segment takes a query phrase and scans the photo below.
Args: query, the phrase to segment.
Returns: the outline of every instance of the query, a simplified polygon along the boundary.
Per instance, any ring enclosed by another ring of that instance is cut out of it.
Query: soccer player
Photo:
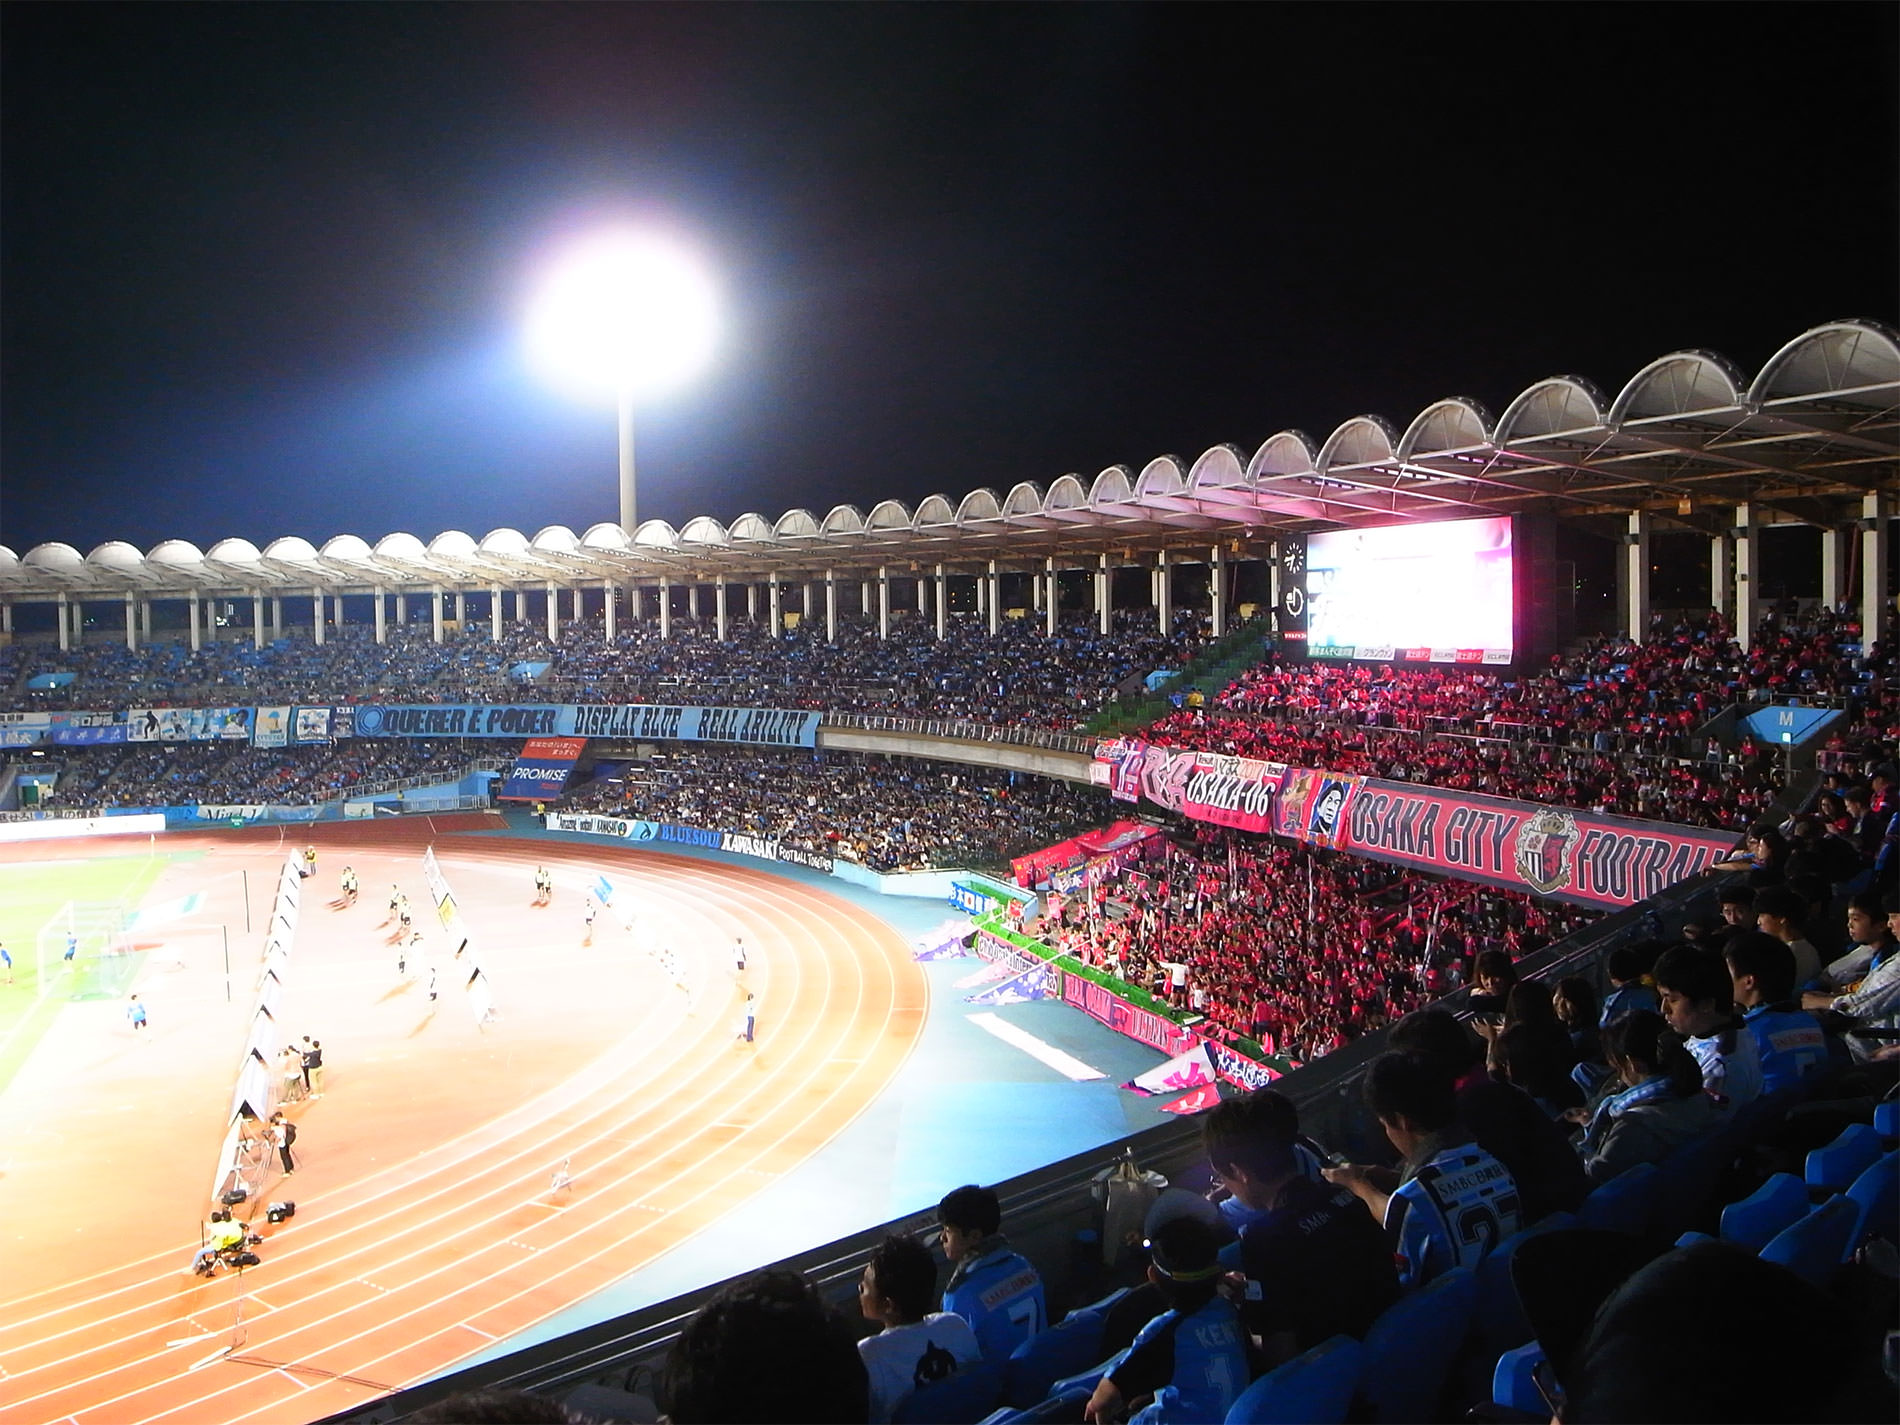
[[[1012,1249],[1000,1232],[1000,1200],[993,1190],[972,1184],[953,1189],[939,1204],[940,1244],[953,1269],[942,1300],[943,1309],[963,1317],[974,1330],[986,1360],[999,1364],[1007,1360],[1014,1348],[1043,1330],[1047,1322],[1044,1286],[1034,1266]]]

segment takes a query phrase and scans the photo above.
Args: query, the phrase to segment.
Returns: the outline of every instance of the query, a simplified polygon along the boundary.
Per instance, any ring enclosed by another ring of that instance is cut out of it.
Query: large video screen
[[[1515,606],[1511,518],[1503,517],[1320,533],[1308,537],[1306,582],[1309,656],[1327,658],[1504,664],[1512,661]]]

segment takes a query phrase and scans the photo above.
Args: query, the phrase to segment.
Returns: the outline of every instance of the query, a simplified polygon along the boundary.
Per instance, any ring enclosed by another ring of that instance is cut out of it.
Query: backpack
[[[297,1125],[293,1122],[286,1119],[284,1123],[284,1142],[286,1147],[293,1147],[297,1137]]]

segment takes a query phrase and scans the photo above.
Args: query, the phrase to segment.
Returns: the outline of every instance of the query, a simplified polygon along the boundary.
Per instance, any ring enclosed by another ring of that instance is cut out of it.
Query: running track
[[[803,883],[734,865],[622,849],[494,837],[437,838],[437,852],[480,944],[491,944],[537,859],[551,864],[570,906],[599,867],[635,898],[689,962],[690,999],[642,958],[643,989],[626,1006],[623,1034],[566,1081],[487,1117],[479,1102],[425,1150],[352,1175],[301,1201],[299,1215],[262,1247],[266,1263],[210,1282],[185,1270],[196,1240],[159,1234],[151,1252],[120,1264],[77,1264],[69,1280],[0,1301],[0,1422],[309,1421],[440,1372],[652,1261],[823,1147],[894,1077],[915,1042],[927,1006],[925,981],[892,930],[864,911]],[[307,894],[297,956],[326,929],[321,911],[333,854],[351,856],[359,867],[416,866],[420,845],[369,844],[359,831],[346,851],[325,850],[322,891]],[[736,931],[753,951],[745,982],[759,993],[762,1033],[756,1047],[733,1042],[733,1014],[739,997],[727,952]],[[577,1179],[571,1190],[550,1190],[549,1166],[572,1154]],[[334,1083],[322,1111],[330,1134],[351,1111]],[[380,882],[364,872],[364,904],[349,913],[374,920]],[[518,1034],[501,974],[500,1021],[490,1034]],[[772,1223],[760,1223],[761,1261],[772,1256]],[[142,1112],[167,1111],[162,1084]]]

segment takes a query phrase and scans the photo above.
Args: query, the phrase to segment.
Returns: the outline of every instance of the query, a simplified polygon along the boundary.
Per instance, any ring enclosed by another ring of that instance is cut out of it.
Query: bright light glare
[[[690,254],[652,235],[617,230],[588,240],[564,253],[541,283],[530,305],[527,326],[528,349],[535,364],[552,381],[578,395],[651,397],[675,389],[706,366],[717,341],[719,318],[717,297],[708,273]]]

